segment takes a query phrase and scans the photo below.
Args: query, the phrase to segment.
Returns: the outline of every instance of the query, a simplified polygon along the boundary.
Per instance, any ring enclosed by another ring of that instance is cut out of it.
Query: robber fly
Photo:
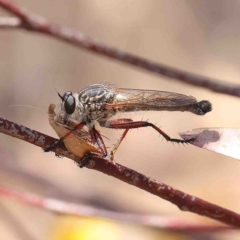
[[[168,141],[180,143],[194,142],[194,138],[186,140],[172,138],[152,123],[145,121],[134,121],[128,118],[110,119],[114,116],[119,113],[142,111],[186,111],[191,112],[197,115],[203,115],[212,110],[211,102],[204,100],[199,102],[193,97],[177,93],[161,91],[120,88],[118,88],[114,85],[106,84],[93,84],[81,90],[79,93],[65,92],[62,97],[58,92],[58,94],[62,101],[62,110],[66,112],[64,122],[66,124],[69,118],[73,119],[79,123],[78,128],[85,126],[88,128],[93,142],[97,144],[104,157],[107,156],[107,151],[105,145],[101,136],[95,128],[96,121],[103,127],[115,129],[124,129],[124,133],[112,152],[113,154],[117,149],[129,130],[130,129],[145,127],[150,126],[158,132]],[[75,132],[71,129],[71,133]]]

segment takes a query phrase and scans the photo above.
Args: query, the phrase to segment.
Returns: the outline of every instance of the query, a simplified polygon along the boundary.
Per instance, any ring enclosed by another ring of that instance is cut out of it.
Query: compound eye
[[[65,92],[62,98],[63,101],[65,101],[69,98],[68,97],[73,95],[71,91],[66,91],[68,92]]]
[[[67,92],[66,92],[63,97],[65,101],[64,102],[64,107],[67,114],[72,114],[74,112],[75,108],[75,99],[72,94],[73,93],[66,95]]]

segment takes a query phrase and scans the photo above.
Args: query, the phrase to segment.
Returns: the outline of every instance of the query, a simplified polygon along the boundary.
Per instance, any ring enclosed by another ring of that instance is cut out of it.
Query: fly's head
[[[94,125],[95,121],[102,122],[113,116],[116,112],[113,108],[113,110],[106,109],[106,104],[112,104],[116,98],[116,94],[113,89],[106,84],[94,84],[85,88],[78,93],[73,93],[69,91],[65,92],[62,96],[58,94],[62,101],[62,108],[66,113],[67,118],[70,117],[80,122],[87,122],[90,127]]]
[[[67,91],[61,96],[58,92],[58,95],[62,101],[61,106],[62,111],[61,115],[62,114],[64,118],[63,122],[67,123],[70,118],[75,120],[79,123],[85,121],[86,121],[86,117],[84,113],[85,112],[79,111],[78,104],[78,94],[76,93],[73,94],[71,91]]]

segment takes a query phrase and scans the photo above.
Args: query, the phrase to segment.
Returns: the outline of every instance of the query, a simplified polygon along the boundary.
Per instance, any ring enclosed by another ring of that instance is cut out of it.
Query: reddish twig
[[[41,196],[34,194],[11,190],[7,188],[0,186],[0,195],[17,199],[17,200],[34,206],[40,208],[44,209],[49,210],[55,213],[74,215],[78,216],[93,217],[100,217],[118,221],[130,222],[147,226],[161,228],[165,230],[188,231],[209,231],[230,230],[234,229],[227,226],[211,225],[205,225],[191,222],[187,222],[186,220],[168,217],[163,217],[152,215],[146,215],[126,213],[119,212],[100,209],[80,204],[76,204],[58,200],[58,199],[49,198],[45,198]]]
[[[51,189],[51,195],[57,193],[57,199],[52,199],[46,198],[40,195],[30,194],[25,192],[15,191],[2,186],[0,186],[0,195],[13,198],[24,203],[32,205],[56,213],[80,216],[93,217],[100,217],[118,221],[129,222],[146,226],[160,228],[165,230],[186,231],[206,231],[210,232],[215,231],[234,230],[234,228],[224,225],[216,225],[202,224],[202,222],[192,221],[171,217],[155,215],[135,214],[127,212],[110,211],[96,207],[80,204],[74,204],[72,199],[76,199],[76,195],[70,191],[68,193],[67,188],[63,190],[56,185],[39,176],[29,173],[24,169],[14,168],[14,166],[8,167],[6,165],[7,161],[0,161],[1,166],[0,171],[9,175],[13,176],[16,181],[24,179],[28,182],[35,183],[40,187],[45,189]],[[86,201],[82,195],[81,200]],[[66,200],[67,197],[70,200]],[[58,200],[63,198],[64,200]],[[48,204],[50,201],[51,205]],[[35,199],[40,199],[39,201]]]
[[[20,19],[19,18],[11,17],[1,17],[0,20],[0,28],[13,28],[20,27],[21,23]]]
[[[62,40],[76,46],[101,55],[106,56],[119,61],[123,63],[128,64],[139,67],[139,68],[168,77],[172,79],[176,79],[182,82],[208,89],[213,91],[230,95],[240,97],[240,85],[221,81],[203,76],[195,74],[180,70],[161,64],[148,60],[142,58],[112,47],[106,45],[90,38],[80,32],[75,31],[69,28],[50,23],[45,19],[28,12],[21,8],[15,5],[9,1],[4,0],[0,0],[0,6],[20,19],[21,19],[21,24],[16,24],[14,27],[45,34],[56,38],[57,39]],[[6,23],[6,27],[13,27]],[[0,24],[0,27],[4,27],[3,25]]]
[[[92,164],[91,163],[92,169],[99,171],[128,183],[155,195],[172,203],[177,206],[181,210],[196,213],[236,227],[240,227],[240,215],[236,213],[208,202],[175,189],[163,183],[157,181],[140,173],[109,160],[97,157],[91,158]],[[18,124],[9,121],[2,118],[0,118],[0,132],[4,133],[13,137],[18,138],[45,149],[53,144],[57,140],[53,138],[41,133]],[[76,163],[80,164],[81,160],[67,151],[64,145],[63,145],[53,150],[58,154],[73,159]]]

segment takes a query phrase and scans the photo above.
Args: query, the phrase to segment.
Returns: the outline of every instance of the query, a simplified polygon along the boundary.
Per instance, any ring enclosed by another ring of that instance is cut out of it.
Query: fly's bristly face
[[[78,108],[77,109],[78,98],[78,94],[76,93],[73,94],[71,91],[66,91],[62,97],[58,92],[58,95],[62,101],[61,106],[61,113],[63,120],[62,122],[67,126],[68,119],[70,119],[74,120],[79,123],[83,122],[84,120],[86,123],[86,118],[84,112],[80,112]]]

